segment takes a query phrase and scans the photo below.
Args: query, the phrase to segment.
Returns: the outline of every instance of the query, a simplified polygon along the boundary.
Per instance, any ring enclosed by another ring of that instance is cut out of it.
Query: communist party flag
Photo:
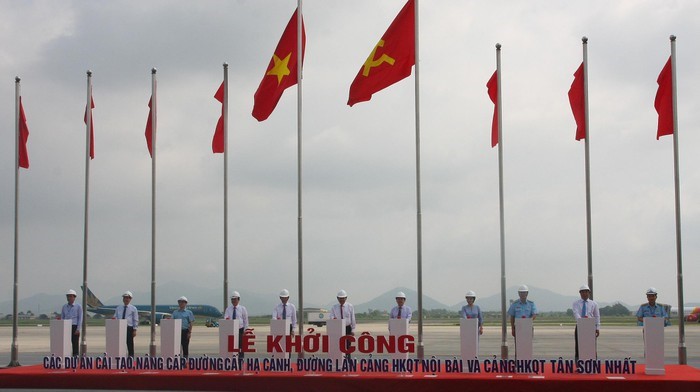
[[[90,115],[91,113],[90,120],[90,158],[94,160],[94,123],[92,113],[92,109],[96,108],[95,107],[94,101],[91,95],[90,100],[91,100]],[[87,125],[87,113],[88,109],[86,104],[86,108],[84,117],[84,121]]]
[[[387,30],[373,49],[350,86],[349,97],[347,104],[351,106],[359,102],[369,101],[373,94],[409,76],[415,61],[415,0],[409,0],[404,6]]]
[[[29,168],[29,159],[27,149],[27,142],[29,135],[29,130],[27,124],[26,118],[23,107],[21,97],[19,99],[19,130],[18,163],[20,167],[27,169]]]
[[[578,141],[587,137],[587,126],[585,116],[585,102],[584,79],[584,65],[582,62],[580,66],[574,74],[574,80],[568,93],[570,104],[577,127],[575,138]]]
[[[221,116],[218,121],[216,126],[215,131],[212,142],[212,149],[213,153],[224,153],[225,149],[224,136],[224,92],[225,86],[223,81],[222,83],[217,91],[214,96],[215,99],[222,103],[222,112]]]
[[[254,96],[254,106],[252,114],[258,121],[263,121],[267,119],[275,108],[284,90],[298,83],[297,58],[297,24],[298,10],[296,10],[292,16],[281,37],[266,71]],[[305,46],[305,31],[302,18],[302,63],[304,58]]]
[[[152,97],[151,97],[148,104],[149,108],[149,112],[146,126],[145,131],[145,137],[147,142],[147,146],[149,151],[149,154],[152,158],[152,136],[153,132],[152,127]]]
[[[674,134],[673,110],[672,65],[671,59],[670,57],[662,70],[657,80],[658,85],[659,85],[655,99],[654,106],[658,114],[658,118],[657,141],[661,136]]]
[[[487,83],[488,94],[491,100],[494,104],[494,111],[492,123],[492,147],[495,147],[498,143],[499,139],[498,128],[499,123],[498,122],[498,71],[495,71],[492,76]]]

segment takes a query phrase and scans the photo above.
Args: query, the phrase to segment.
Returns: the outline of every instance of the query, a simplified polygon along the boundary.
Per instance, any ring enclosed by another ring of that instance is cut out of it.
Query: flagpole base
[[[80,351],[79,351],[82,356],[86,356],[87,354],[87,344],[86,342],[82,342],[80,346]]]
[[[509,352],[508,348],[509,347],[505,344],[501,346],[501,358],[504,359],[508,359]]]
[[[156,346],[155,342],[151,342],[149,346],[149,354],[151,357],[155,357],[156,355]]]
[[[417,358],[419,359],[423,359],[424,357],[424,346],[421,341],[417,348]]]
[[[11,347],[11,359],[7,367],[17,367],[21,366],[21,365],[18,360],[18,346],[14,343]]]
[[[686,365],[687,363],[687,351],[685,346],[679,346],[678,349],[678,363],[681,365]]]

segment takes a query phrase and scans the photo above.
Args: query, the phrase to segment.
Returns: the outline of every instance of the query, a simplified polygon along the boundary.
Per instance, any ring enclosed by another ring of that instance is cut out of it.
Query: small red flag
[[[350,107],[359,102],[369,101],[373,94],[386,88],[409,76],[415,63],[415,5],[414,0],[408,0],[377,44],[373,49],[350,86],[349,98],[347,103]]]
[[[487,83],[488,93],[491,100],[494,104],[494,111],[492,123],[492,135],[491,139],[493,148],[498,144],[499,139],[498,126],[499,126],[498,121],[498,71],[495,71],[492,76]]]
[[[298,10],[296,10],[292,16],[281,37],[266,71],[254,96],[254,107],[252,113],[253,117],[260,121],[266,120],[272,113],[281,97],[285,89],[298,83],[297,58],[297,20]],[[304,58],[306,36],[302,18],[302,63]]]
[[[575,138],[578,141],[587,137],[587,126],[585,116],[585,99],[584,76],[584,65],[582,62],[580,66],[574,74],[574,80],[568,93],[570,104],[577,127]]]
[[[217,91],[214,96],[216,100],[222,103],[222,112],[221,116],[218,120],[212,142],[212,149],[213,153],[225,153],[224,132],[224,109],[223,105],[224,101],[224,92],[225,86],[223,81],[222,83]]]
[[[148,104],[149,108],[149,112],[146,126],[145,131],[145,136],[147,143],[149,154],[152,158],[152,106],[151,108],[152,101],[152,97],[151,97]]]
[[[21,96],[19,99],[19,144],[18,148],[19,152],[18,157],[18,163],[20,167],[27,169],[29,168],[29,159],[27,149],[27,142],[29,135],[29,130],[27,124],[26,117],[24,111]]]
[[[654,106],[658,114],[658,120],[657,141],[661,136],[674,134],[673,107],[672,78],[672,64],[670,56],[669,59],[662,70],[657,80],[658,85],[659,85],[655,99]]]
[[[90,119],[90,158],[94,160],[94,123],[92,109],[96,108],[95,107],[94,101],[92,96],[91,96]],[[88,109],[86,104],[86,108],[84,116],[84,123],[87,124],[87,111]]]

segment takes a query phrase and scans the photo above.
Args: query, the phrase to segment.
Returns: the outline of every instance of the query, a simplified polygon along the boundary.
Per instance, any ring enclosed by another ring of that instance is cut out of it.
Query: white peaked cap
[[[579,291],[590,291],[589,285],[585,284],[583,285],[579,288]]]
[[[185,296],[181,296],[178,300],[179,303],[181,301],[188,302],[187,298]]]
[[[521,285],[518,290],[518,292],[529,292],[529,289],[527,285]]]
[[[337,297],[340,298],[347,298],[348,295],[347,294],[345,290],[341,290],[337,293]]]
[[[77,294],[75,290],[71,289],[70,289],[64,294],[68,295],[72,295],[77,296]]]
[[[131,292],[129,291],[125,291],[122,296],[122,297],[126,297],[133,298],[133,296]]]
[[[280,297],[289,297],[289,291],[287,289],[283,289],[279,294]]]
[[[657,295],[657,291],[654,287],[650,287],[646,292],[647,295]]]
[[[404,298],[405,300],[406,296],[405,293],[400,291],[396,294],[396,298]]]
[[[476,294],[475,292],[470,290],[471,291],[468,291],[465,295],[465,297],[472,297],[476,298]]]
[[[231,299],[236,298],[240,298],[240,295],[238,291],[233,291],[231,297]]]

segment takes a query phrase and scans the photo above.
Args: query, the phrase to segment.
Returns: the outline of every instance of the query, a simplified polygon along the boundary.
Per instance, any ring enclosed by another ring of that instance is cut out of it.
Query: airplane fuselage
[[[195,316],[216,318],[222,317],[222,313],[215,307],[210,305],[199,305],[195,304],[186,306]],[[88,307],[88,311],[108,316],[113,316],[117,305],[108,305],[110,306]],[[177,305],[156,305],[156,313],[162,314],[164,313],[171,314],[180,307]],[[151,305],[134,305],[138,310],[140,314],[151,311]]]

